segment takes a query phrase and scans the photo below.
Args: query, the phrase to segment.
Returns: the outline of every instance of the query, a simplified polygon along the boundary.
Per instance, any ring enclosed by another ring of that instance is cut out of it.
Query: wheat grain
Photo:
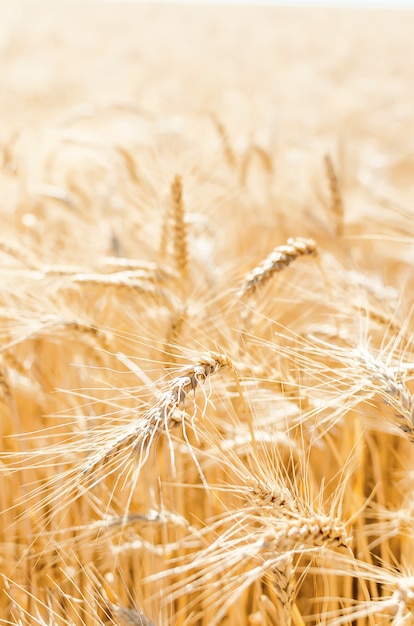
[[[264,626],[265,622],[263,616],[260,612],[256,612],[251,614],[248,616],[248,625],[251,626]]]

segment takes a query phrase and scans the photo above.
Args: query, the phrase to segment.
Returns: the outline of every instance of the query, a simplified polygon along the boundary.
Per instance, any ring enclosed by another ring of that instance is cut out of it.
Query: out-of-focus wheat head
[[[1,136],[2,227],[0,237],[0,623],[34,625],[266,626],[414,624],[414,437],[413,270],[412,153],[407,139],[413,96],[409,62],[399,54],[413,17],[366,13],[297,13],[284,10],[177,9],[138,7],[117,10],[84,8],[85,25],[99,20],[86,36],[78,8],[61,10],[62,22],[44,16],[43,30],[68,38],[65,19],[82,40],[111,47],[111,27],[118,40],[118,56],[101,51],[121,72],[118,89],[135,75],[136,89],[117,97],[108,85],[106,101],[83,89],[81,59],[72,51],[80,75],[71,72],[69,39],[55,53],[68,60],[66,79],[89,104],[82,108],[58,75],[52,80],[63,101],[58,105],[46,90],[43,110],[27,73],[26,92],[32,103],[32,117],[2,100],[13,130]],[[330,48],[331,60],[321,51],[319,34],[335,29],[339,15],[348,38]],[[380,28],[387,57],[380,72],[370,45]],[[25,60],[24,36],[15,34],[4,50],[14,68],[18,46]],[[101,79],[98,53],[91,62],[85,47],[85,77],[93,66],[97,90]],[[171,58],[154,55],[153,37],[161,38]],[[359,46],[365,50],[360,72],[351,70]],[[400,144],[385,125],[392,114]],[[398,36],[389,33],[389,21],[402,29]],[[26,18],[17,23],[35,38]],[[275,62],[283,89],[273,82]],[[373,106],[380,101],[388,105],[384,113]],[[319,68],[308,84],[309,68]],[[248,41],[238,48],[240,32]],[[273,106],[281,119],[272,120]]]

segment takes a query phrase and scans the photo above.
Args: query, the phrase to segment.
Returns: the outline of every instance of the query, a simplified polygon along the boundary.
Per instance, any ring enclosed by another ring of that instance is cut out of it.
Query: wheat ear
[[[385,403],[391,406],[397,411],[394,416],[398,428],[405,433],[410,441],[414,443],[414,396],[410,392],[402,379],[400,378],[401,374],[393,368],[388,366],[378,358],[376,358],[367,350],[363,348],[358,348],[357,353],[360,364],[371,376],[374,381],[378,381],[381,385],[379,392],[384,399]]]
[[[299,551],[304,548],[311,548],[312,549],[326,547],[343,549],[349,551],[351,538],[346,527],[342,521],[328,516],[314,514],[308,518],[304,517],[282,519],[282,525],[279,520],[275,520],[280,527],[268,531],[264,536],[261,551],[263,554],[269,552],[280,555],[281,552],[288,552],[292,550]]]
[[[176,175],[171,183],[170,189],[171,199],[167,204],[164,220],[162,226],[159,250],[159,256],[160,260],[164,260],[170,249],[169,243],[172,242],[173,252],[173,263],[182,277],[186,277],[188,265],[188,254],[187,229],[185,219],[185,210],[183,198],[183,191],[182,176]],[[171,238],[171,228],[173,236]]]
[[[141,183],[140,176],[138,175],[136,163],[131,152],[122,146],[119,145],[115,147],[116,151],[122,159],[128,172],[131,179],[134,183],[139,184]]]
[[[135,289],[141,292],[155,293],[157,290],[153,283],[155,282],[153,278],[146,275],[142,272],[136,271],[127,270],[118,272],[112,272],[108,274],[96,273],[80,273],[69,276],[70,282],[78,284],[82,284],[86,286],[93,286],[114,287]]]
[[[210,584],[209,597],[209,606],[214,607],[214,614],[209,617],[209,624],[218,626],[231,608],[254,583],[264,579],[268,574],[273,573],[276,584],[283,585],[286,602],[289,598],[291,610],[287,608],[283,619],[289,624],[290,615],[295,615],[294,592],[294,570],[289,571],[289,559],[302,554],[315,555],[323,548],[349,550],[351,538],[343,522],[333,517],[315,514],[305,517],[301,516],[296,519],[290,519],[284,516],[277,518],[254,514],[250,515],[241,509],[224,516],[216,524],[212,520],[206,527],[206,533],[215,537],[212,543],[198,552],[192,553],[188,563],[179,563],[168,571],[153,575],[147,580],[156,580],[170,575],[185,574],[187,583],[185,587],[173,583],[166,594],[169,601],[175,601],[190,589],[196,595],[204,592],[206,584]],[[225,583],[219,586],[214,582],[217,575]],[[196,624],[195,620],[189,620],[189,624]],[[282,626],[283,621],[276,622]]]
[[[295,595],[295,582],[293,562],[293,558],[289,554],[285,560],[281,562],[274,568],[273,572],[276,576],[276,586],[278,601],[280,608],[280,619],[281,626],[291,626],[292,622],[292,614]]]
[[[335,231],[337,237],[342,238],[344,230],[344,209],[341,191],[337,175],[330,155],[325,155],[324,159],[326,171],[330,192],[330,209],[336,220]]]
[[[364,306],[357,304],[352,304],[352,307],[357,313],[365,315],[368,319],[368,320],[378,324],[378,325],[385,326],[389,331],[394,332],[400,337],[406,341],[409,341],[402,331],[401,324],[394,321],[395,317],[395,312],[391,315],[387,314],[372,306],[368,305]]]
[[[210,117],[216,129],[222,144],[224,155],[227,162],[231,167],[234,167],[237,161],[236,156],[230,142],[229,136],[223,123],[214,113],[210,113]]]
[[[241,298],[252,293],[262,286],[272,277],[274,273],[281,271],[300,256],[315,256],[317,253],[316,243],[312,239],[302,238],[289,238],[286,245],[276,247],[266,258],[263,262],[248,273],[245,278],[240,288],[237,292],[237,296]]]
[[[185,220],[185,210],[183,200],[183,188],[181,176],[177,175],[176,174],[171,185],[171,193],[173,205],[174,251],[175,260],[177,268],[182,276],[186,274],[188,265],[187,234]]]
[[[181,370],[181,375],[174,378],[171,382],[166,392],[162,394],[154,406],[149,409],[138,422],[130,425],[110,444],[106,446],[84,464],[81,473],[86,474],[105,463],[126,448],[132,446],[132,451],[140,450],[140,468],[149,457],[150,448],[157,434],[163,432],[168,432],[170,427],[183,422],[183,414],[177,414],[178,409],[185,410],[185,402],[189,392],[195,392],[198,386],[204,383],[207,378],[226,366],[232,367],[231,363],[225,355],[211,353],[199,359],[196,364],[185,367]]]
[[[256,155],[265,170],[270,175],[273,171],[273,165],[272,158],[269,152],[263,148],[257,145],[250,145],[244,153],[241,165],[240,180],[241,184],[246,185],[250,165],[254,156]]]

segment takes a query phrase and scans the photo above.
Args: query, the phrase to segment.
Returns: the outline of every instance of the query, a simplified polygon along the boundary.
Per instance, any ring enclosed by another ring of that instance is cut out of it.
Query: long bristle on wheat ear
[[[274,273],[281,271],[300,256],[317,255],[317,247],[315,241],[309,238],[289,238],[287,244],[276,247],[266,258],[263,262],[248,273],[245,278],[240,288],[236,293],[239,298],[250,294],[258,288],[262,286],[271,278]]]

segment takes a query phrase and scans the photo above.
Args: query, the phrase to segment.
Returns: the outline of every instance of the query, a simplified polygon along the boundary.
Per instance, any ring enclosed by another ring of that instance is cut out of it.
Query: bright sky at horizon
[[[243,5],[258,6],[269,5],[289,7],[341,7],[364,8],[370,7],[375,8],[402,9],[406,8],[410,9],[414,8],[414,0],[315,0],[217,0],[88,0],[94,2],[134,3],[147,4],[188,4],[211,5]]]
[[[361,7],[380,7],[378,8],[388,7],[392,9],[402,7],[414,7],[414,0],[318,0],[240,0],[120,0],[133,3],[162,4],[227,4],[235,5],[239,4],[260,5],[304,6],[326,7],[351,6],[356,8]],[[119,2],[119,0],[105,0],[108,2]]]

